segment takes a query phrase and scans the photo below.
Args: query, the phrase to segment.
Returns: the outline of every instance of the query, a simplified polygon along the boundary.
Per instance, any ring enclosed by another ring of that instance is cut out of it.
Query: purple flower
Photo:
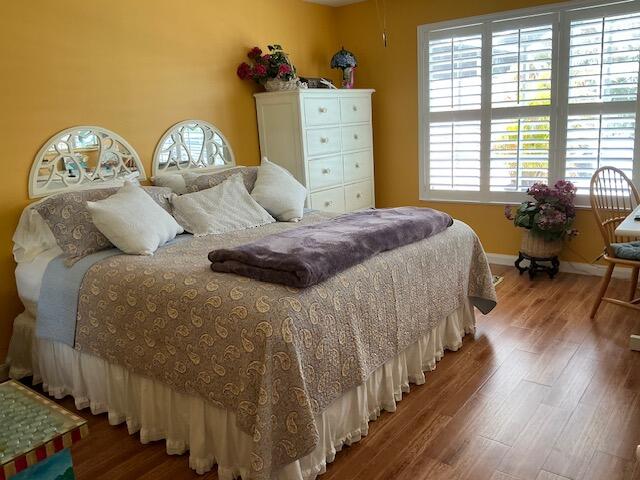
[[[545,235],[545,238],[553,238],[572,237],[578,234],[577,230],[571,228],[576,212],[574,204],[577,188],[568,180],[559,180],[551,187],[541,182],[534,183],[527,191],[534,201],[528,201],[521,204],[513,221],[518,226],[531,229]],[[505,215],[506,219],[513,219],[510,206],[505,206]]]
[[[505,205],[504,210],[504,216],[509,220],[513,220],[514,218],[512,213],[512,209],[511,205]]]

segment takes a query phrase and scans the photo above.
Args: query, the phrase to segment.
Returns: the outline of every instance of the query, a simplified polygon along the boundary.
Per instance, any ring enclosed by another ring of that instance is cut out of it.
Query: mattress
[[[17,289],[19,297],[25,307],[26,310],[34,319],[37,313],[37,305],[43,278],[46,269],[49,262],[62,253],[59,248],[55,248],[46,251],[40,254],[31,262],[23,262],[19,263],[15,271]]]

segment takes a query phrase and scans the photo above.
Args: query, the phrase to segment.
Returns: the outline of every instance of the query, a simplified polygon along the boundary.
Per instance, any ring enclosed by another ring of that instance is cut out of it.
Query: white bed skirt
[[[44,390],[58,399],[71,394],[78,409],[89,407],[94,414],[107,412],[110,424],[114,425],[126,422],[130,435],[139,431],[142,443],[165,439],[167,454],[182,454],[189,450],[189,466],[202,475],[217,465],[220,480],[230,480],[239,476],[247,479],[251,437],[237,428],[234,413],[214,406],[200,397],[178,393],[162,383],[134,373],[92,355],[81,353],[66,345],[44,340],[33,340],[34,319],[25,313],[16,319],[10,348],[11,376],[19,378],[33,373],[34,382],[42,381]],[[450,315],[435,328],[395,358],[377,369],[364,384],[349,391],[316,418],[321,441],[313,452],[279,471],[274,478],[280,480],[307,480],[325,472],[327,466],[343,446],[359,441],[368,431],[368,422],[377,418],[382,410],[394,412],[403,392],[408,392],[410,383],[421,385],[425,382],[424,371],[432,371],[447,349],[456,351],[461,345],[464,334],[475,330],[474,310],[470,304],[466,304]]]

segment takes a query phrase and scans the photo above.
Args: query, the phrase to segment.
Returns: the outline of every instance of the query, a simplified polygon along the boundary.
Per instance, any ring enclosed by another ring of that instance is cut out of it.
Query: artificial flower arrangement
[[[259,84],[264,85],[268,90],[270,85],[280,87],[274,90],[287,89],[282,87],[283,84],[294,86],[298,84],[298,79],[295,68],[289,59],[288,54],[284,52],[281,45],[276,44],[267,46],[269,53],[263,54],[263,51],[257,46],[252,48],[247,55],[252,63],[242,62],[237,69],[237,74],[240,79],[245,80],[252,80]]]
[[[540,236],[546,241],[557,241],[577,235],[578,231],[571,228],[576,214],[574,203],[577,189],[570,181],[558,180],[552,188],[544,183],[535,183],[527,190],[527,194],[533,197],[534,201],[525,201],[517,209],[514,216],[511,205],[505,207],[505,217],[513,221],[514,225],[530,230],[534,235]]]

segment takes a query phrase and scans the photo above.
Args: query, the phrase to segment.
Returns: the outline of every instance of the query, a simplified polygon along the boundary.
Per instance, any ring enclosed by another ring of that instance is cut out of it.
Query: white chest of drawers
[[[296,91],[260,93],[255,95],[256,102],[261,154],[290,171],[296,178],[308,188],[307,206],[314,209],[342,213],[375,206],[374,193],[374,179],[371,110],[371,97],[373,90],[352,89],[334,90],[310,89]]]

